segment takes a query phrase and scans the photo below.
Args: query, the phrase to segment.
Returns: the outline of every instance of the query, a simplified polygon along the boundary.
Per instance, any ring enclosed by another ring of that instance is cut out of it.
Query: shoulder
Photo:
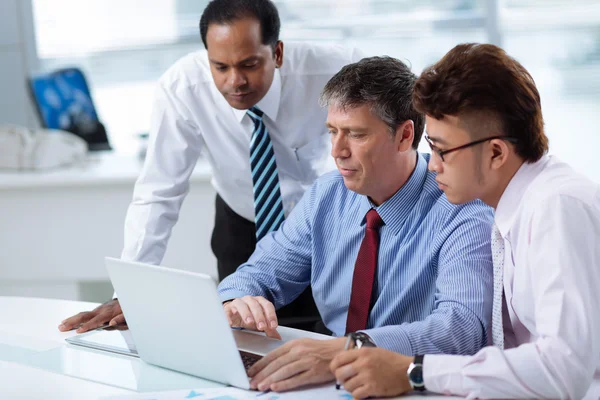
[[[212,79],[206,50],[199,50],[188,54],[179,59],[163,74],[159,80],[159,85],[165,88],[173,91],[184,90],[192,86],[211,83]]]
[[[534,220],[538,223],[544,223],[540,219],[547,221],[552,220],[557,222],[566,215],[582,215],[576,218],[585,218],[590,212],[600,214],[600,186],[576,171],[571,167],[554,156],[550,156],[539,172],[528,184],[523,194],[519,205],[515,212],[514,229],[529,229]]]
[[[550,157],[549,161],[544,168],[534,180],[530,184],[523,198],[524,205],[532,212],[537,209],[547,207],[548,203],[561,203],[566,206],[571,203],[577,203],[589,206],[597,207],[598,198],[600,191],[600,185],[579,173],[567,164],[554,157]]]
[[[315,191],[319,193],[338,192],[344,192],[349,191],[346,187],[344,183],[343,178],[337,169],[324,174],[317,178],[313,184]]]
[[[291,43],[284,46],[284,62],[281,69],[282,76],[299,75],[307,76],[314,75],[327,75],[332,76],[340,70],[344,66],[359,60],[362,56],[361,52],[355,48],[338,45],[331,45],[311,43]]]
[[[315,180],[308,191],[311,198],[310,204],[318,205],[318,208],[324,209],[329,209],[335,207],[339,207],[353,201],[360,196],[360,195],[350,190],[345,186],[343,178],[337,169],[324,174]]]

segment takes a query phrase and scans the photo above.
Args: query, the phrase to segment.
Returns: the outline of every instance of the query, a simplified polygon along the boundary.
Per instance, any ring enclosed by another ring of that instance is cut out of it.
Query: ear
[[[275,64],[276,68],[280,68],[283,64],[284,46],[283,42],[282,41],[278,41],[275,48],[274,58],[275,60]]]
[[[497,170],[501,168],[508,160],[511,149],[506,141],[499,139],[494,139],[490,141],[491,155],[490,164],[491,169]]]
[[[414,122],[411,120],[407,120],[398,126],[396,129],[394,140],[395,143],[399,152],[404,152],[410,150],[412,146],[414,138]]]

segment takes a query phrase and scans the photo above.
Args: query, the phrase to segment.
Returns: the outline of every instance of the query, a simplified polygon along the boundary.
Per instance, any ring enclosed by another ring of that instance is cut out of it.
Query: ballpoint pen
[[[344,351],[347,351],[349,348],[351,341],[352,340],[351,335],[347,335],[347,339],[344,347]],[[340,385],[339,381],[336,381],[336,389],[339,390],[341,385]]]

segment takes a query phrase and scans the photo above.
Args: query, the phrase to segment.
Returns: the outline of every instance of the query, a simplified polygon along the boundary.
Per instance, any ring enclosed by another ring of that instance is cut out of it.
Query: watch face
[[[423,379],[422,368],[420,365],[416,365],[410,372],[409,377],[410,381],[412,382],[414,386],[422,386],[424,382]]]

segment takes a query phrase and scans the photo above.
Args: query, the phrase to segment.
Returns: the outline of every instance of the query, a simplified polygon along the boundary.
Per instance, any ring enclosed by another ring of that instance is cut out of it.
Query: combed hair
[[[424,115],[416,111],[412,105],[412,92],[417,76],[411,72],[409,67],[399,60],[387,56],[365,58],[356,63],[346,65],[335,75],[331,78],[322,91],[320,103],[324,108],[331,105],[345,109],[351,109],[363,105],[370,105],[371,113],[386,123],[390,129],[391,134],[395,134],[397,127],[408,120],[412,120],[414,124],[414,138],[412,146],[416,149],[421,139],[424,128]]]
[[[207,47],[206,35],[210,24],[229,24],[237,20],[250,17],[258,20],[261,26],[262,44],[271,46],[274,50],[279,39],[280,29],[280,20],[278,10],[271,0],[212,0],[204,10],[199,23],[200,35],[205,47]]]
[[[489,44],[468,43],[458,45],[451,50],[437,63],[425,69],[415,84],[413,100],[416,109],[440,121],[445,115],[456,116],[464,122],[470,135],[480,137],[500,134],[517,139],[515,146],[517,154],[527,162],[536,162],[548,151],[548,139],[544,132],[544,124],[542,114],[540,97],[533,78],[523,66],[499,47]],[[499,132],[483,132],[490,119],[496,119]]]

